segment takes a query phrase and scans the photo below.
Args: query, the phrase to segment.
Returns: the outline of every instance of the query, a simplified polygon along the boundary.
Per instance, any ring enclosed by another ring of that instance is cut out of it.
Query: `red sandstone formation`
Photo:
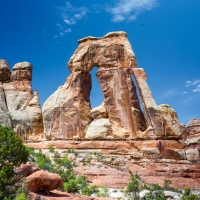
[[[10,70],[8,65],[6,61],[0,59],[0,109],[0,115],[4,111],[4,118],[0,119],[1,124],[9,127],[14,129],[15,133],[23,139],[24,141],[29,140],[33,141],[42,135],[43,131],[42,113],[41,111],[39,99],[37,91],[32,92],[31,80],[32,76],[32,66],[29,62],[24,62],[15,64],[12,71],[10,76]]]

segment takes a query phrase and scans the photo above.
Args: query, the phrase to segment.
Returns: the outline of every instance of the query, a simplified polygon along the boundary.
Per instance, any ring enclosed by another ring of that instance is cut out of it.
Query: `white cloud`
[[[195,92],[200,92],[200,84],[196,86],[196,88],[191,91]]]
[[[125,20],[126,19],[131,21],[136,19],[139,14],[146,10],[150,10],[157,6],[157,0],[119,0],[119,2],[113,7],[109,6],[108,8],[107,6],[107,11],[113,15],[112,21],[115,22],[120,22]]]
[[[72,32],[72,30],[73,29],[69,28],[63,32],[68,33]]]
[[[192,92],[200,92],[200,79],[195,79],[197,80],[189,81],[191,80],[186,81],[185,86],[188,87],[192,87],[195,89],[192,89]]]
[[[71,19],[64,19],[64,22],[69,25],[75,24],[76,22],[73,18]]]
[[[83,19],[86,15],[88,11],[89,10],[85,7],[77,7],[73,6],[68,2],[66,2],[66,6],[64,7],[59,7],[59,8],[62,12],[61,16],[62,16],[64,22],[69,25],[72,25],[77,23],[77,21]]]
[[[183,92],[181,93],[183,94],[187,94],[189,92],[185,91]]]
[[[67,1],[64,7],[58,7],[58,8],[61,12],[61,14],[62,22],[56,24],[58,29],[59,33],[55,35],[55,38],[62,37],[67,34],[73,31],[72,30],[72,29],[68,27],[77,23],[77,21],[81,20],[85,18],[88,11],[89,10],[85,7],[76,7],[71,4],[68,2]]]

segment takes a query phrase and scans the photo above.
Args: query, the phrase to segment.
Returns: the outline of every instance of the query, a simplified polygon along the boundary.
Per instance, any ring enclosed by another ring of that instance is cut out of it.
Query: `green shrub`
[[[82,189],[87,186],[87,182],[85,178],[85,176],[79,176],[75,179],[78,181],[79,187],[81,189]]]
[[[181,200],[198,200],[199,199],[197,195],[193,194],[191,194],[191,190],[189,187],[184,189],[184,194],[182,195]]]
[[[8,197],[12,191],[8,189],[8,185],[12,184],[12,179],[14,175],[14,167],[18,166],[22,163],[26,163],[28,159],[29,153],[29,152],[28,148],[24,145],[22,141],[19,137],[15,135],[13,131],[6,127],[2,127],[0,124],[0,199],[3,199],[4,197]]]
[[[64,192],[65,191],[73,193],[78,193],[78,181],[76,180],[71,179],[71,180],[68,181],[70,182],[65,182],[63,185]]]
[[[92,193],[91,192],[88,186],[85,186],[81,191],[81,193],[82,195],[91,196]]]
[[[26,194],[25,193],[21,193],[13,200],[26,200]]]
[[[166,197],[164,193],[164,189],[157,184],[153,184],[148,193],[145,194],[146,200],[153,200],[151,199],[156,200],[166,200]]]
[[[51,153],[53,153],[55,149],[54,148],[53,146],[49,146],[48,148]]]
[[[54,158],[60,158],[60,153],[57,151],[55,151],[54,154]]]
[[[50,158],[44,154],[43,154],[41,150],[40,149],[38,153],[36,153],[36,162],[39,168],[42,169],[50,171],[52,167],[52,164]]]
[[[164,180],[164,187],[165,189],[169,189],[171,187],[168,185],[172,184],[172,181],[171,180]]]
[[[139,200],[139,190],[140,192],[139,187],[140,186],[139,181],[136,176],[135,174],[134,176],[132,176],[130,181],[127,186],[127,189],[125,191],[126,196],[128,196],[132,197],[132,198],[137,200],[138,198]]]
[[[74,148],[68,148],[67,151],[69,153],[74,153]]]
[[[71,161],[70,161],[66,155],[64,157],[60,159],[56,158],[53,160],[58,164],[64,166],[66,166],[68,168],[72,168],[73,165]]]

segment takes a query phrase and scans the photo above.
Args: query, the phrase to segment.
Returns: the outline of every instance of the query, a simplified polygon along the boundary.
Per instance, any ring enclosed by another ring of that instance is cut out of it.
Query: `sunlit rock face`
[[[2,85],[0,85],[0,125],[10,127],[8,128],[12,128],[11,120],[10,117],[9,112],[7,107],[6,102],[4,91]]]
[[[31,81],[32,79],[32,65],[30,63],[26,62],[21,62],[16,64],[15,64],[12,70],[11,75],[11,79],[12,81],[17,80],[27,80]]]
[[[2,59],[0,59],[0,82],[2,82],[8,80],[10,77],[11,71],[10,73],[10,68],[7,62],[8,61],[6,61]]]
[[[145,131],[146,127],[143,114],[141,110],[138,98],[136,92],[136,88],[131,78],[131,74],[129,68],[119,68],[121,69],[100,70],[96,73],[101,86],[104,95],[105,101],[104,99],[106,109],[108,112],[109,119],[111,124],[113,135],[117,138],[136,138],[139,131]]]
[[[173,139],[181,139],[181,135],[180,123],[179,123],[177,114],[175,110],[169,105],[165,104],[161,104],[160,106],[159,104],[159,109],[160,109],[163,121],[164,132],[164,136],[169,139],[169,138]]]
[[[78,71],[87,71],[87,72],[91,71],[94,66],[99,66],[101,70],[102,69],[119,68],[131,68],[136,67],[137,64],[135,56],[133,52],[130,44],[127,38],[127,34],[124,32],[111,32],[101,38],[89,37],[84,38],[78,41],[79,42],[79,46],[74,53],[71,58],[68,64],[68,66],[71,71],[71,72]]]
[[[184,138],[184,142],[186,147],[185,149],[187,157],[187,159],[193,162],[195,162],[200,163],[200,119],[198,119],[192,118],[184,128],[182,128],[182,133],[185,137]]]
[[[0,101],[1,107],[4,105],[3,108],[4,112],[7,113],[8,118],[4,117],[3,121],[7,121],[7,123],[0,122],[2,125],[6,125],[12,128],[18,136],[20,136],[25,141],[29,140],[33,141],[37,139],[42,136],[43,132],[42,112],[41,111],[38,93],[36,90],[33,94],[32,91],[31,81],[32,75],[32,65],[27,62],[23,62],[15,64],[11,73],[7,73],[8,64],[4,64],[7,62],[4,62],[3,69],[6,69],[6,75],[1,76],[4,77],[1,83],[1,103]],[[12,74],[10,75],[7,74]]]
[[[72,73],[67,79],[66,83],[62,86],[58,88],[58,90],[49,97],[44,104],[42,110],[43,114],[44,128],[44,133],[48,139],[72,139],[75,137],[85,138],[85,129],[91,123],[90,110],[91,110],[89,97],[91,88],[91,75],[87,72],[79,72],[81,71]]]

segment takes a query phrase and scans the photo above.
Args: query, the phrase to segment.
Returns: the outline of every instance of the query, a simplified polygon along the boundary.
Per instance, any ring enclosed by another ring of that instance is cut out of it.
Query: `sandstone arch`
[[[137,137],[137,132],[146,130],[146,126],[143,114],[140,108],[139,100],[138,99],[135,86],[131,78],[131,69],[136,67],[137,64],[136,59],[129,42],[127,39],[127,34],[124,32],[112,32],[101,38],[88,37],[79,40],[79,46],[69,61],[68,66],[72,74],[68,78],[64,86],[51,96],[45,103],[43,109],[44,126],[45,134],[52,137],[68,139],[77,136],[84,138],[87,127],[93,119],[90,113],[91,110],[89,97],[90,93],[90,86],[85,89],[81,86],[91,85],[91,80],[85,80],[83,74],[87,74],[88,78],[90,75],[89,73],[94,66],[98,66],[99,69],[96,75],[100,83],[105,99],[105,106],[108,113],[108,117],[111,124],[113,135],[118,138],[126,138],[128,137],[133,138]],[[65,123],[60,118],[61,114],[52,122],[52,118],[55,117],[54,113],[56,109],[61,110],[65,105],[67,105],[69,110],[68,113],[71,112],[70,106],[77,108],[80,113],[77,112],[71,116],[71,121],[64,119]],[[73,134],[69,133],[64,135],[57,132],[64,130],[64,125],[60,125],[64,123],[68,126],[70,126],[75,123],[77,125],[77,129]],[[80,119],[79,125],[76,122],[76,118]],[[58,126],[55,129],[55,121]],[[69,107],[69,102],[71,103]]]
[[[112,139],[116,138],[120,139],[149,138],[177,138],[181,135],[176,113],[170,106],[166,105],[159,107],[154,100],[150,90],[146,82],[146,75],[143,69],[136,69],[137,61],[125,32],[111,32],[101,38],[89,37],[84,38],[78,41],[79,45],[74,53],[68,63],[68,67],[72,73],[67,79],[65,84],[47,99],[43,107],[44,132],[47,138],[52,139],[73,139],[74,137],[85,138],[85,133],[87,138],[96,138],[87,133],[87,130],[95,130],[91,126],[93,125],[100,129],[98,122],[103,126],[104,134],[103,139]],[[104,103],[94,112],[95,109],[91,110],[90,101],[91,79],[90,72],[95,65],[99,68],[96,74],[104,96]],[[130,77],[134,73],[144,111],[144,115],[141,109],[139,100],[136,91],[136,86]],[[99,131],[97,138],[101,138]],[[90,123],[95,119],[95,123]]]

